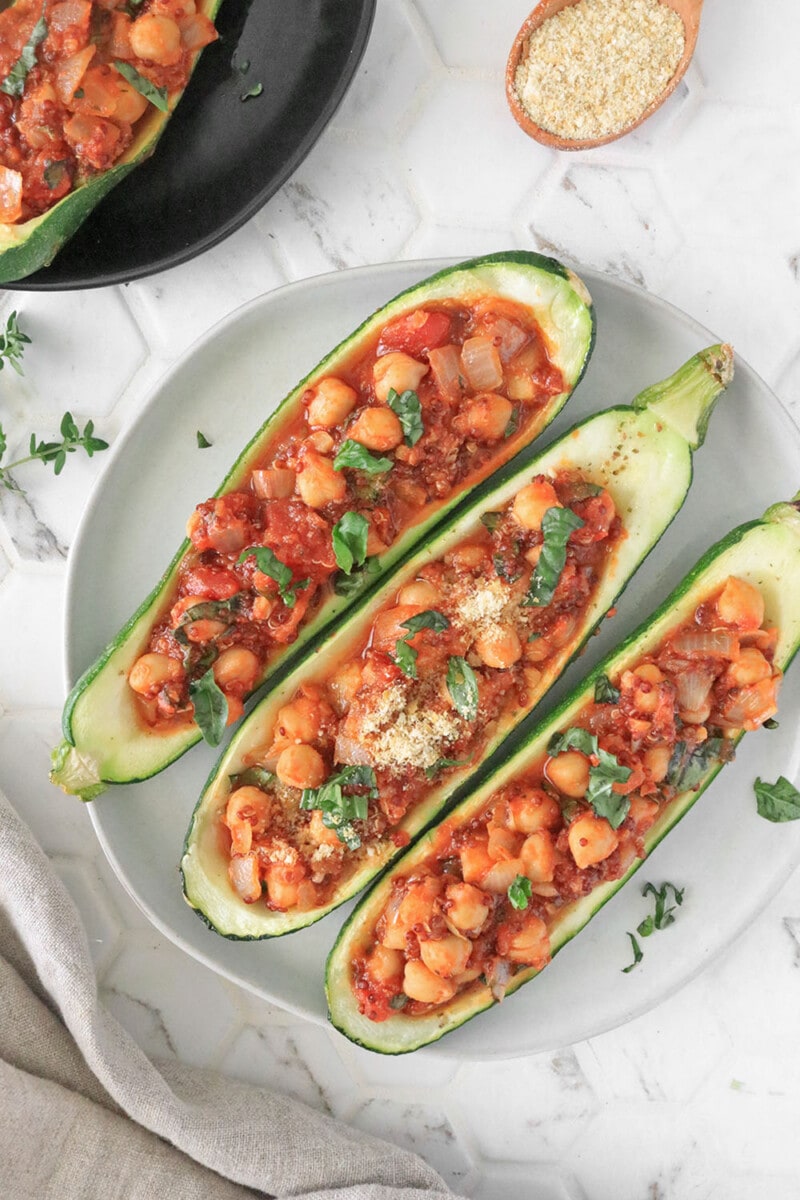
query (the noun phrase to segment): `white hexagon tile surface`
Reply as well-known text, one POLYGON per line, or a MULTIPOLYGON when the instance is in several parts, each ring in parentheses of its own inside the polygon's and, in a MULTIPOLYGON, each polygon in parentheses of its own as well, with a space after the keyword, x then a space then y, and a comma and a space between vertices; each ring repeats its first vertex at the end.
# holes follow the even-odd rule
MULTIPOLYGON (((330 126, 297 172, 250 223, 205 255, 172 271, 122 287, 68 294, 15 292, 0 294, 0 320, 15 308, 32 337, 22 378, 0 374, 0 417, 14 451, 32 429, 49 436, 66 408, 112 441, 125 429, 164 370, 215 322, 258 294, 307 275, 393 259, 462 255, 516 247, 534 247, 644 286, 730 338, 796 416, 800 413, 800 88, 796 66, 800 13, 793 0, 774 0, 754 17, 748 0, 708 1, 694 65, 666 107, 636 134, 597 151, 564 156, 527 140, 508 115, 503 92, 505 55, 529 5, 503 0, 378 0, 372 37, 356 78, 330 126)), ((800 877, 796 873, 735 946, 674 997, 635 1021, 577 1046, 506 1062, 469 1063, 428 1054, 387 1061, 257 999, 189 958, 149 924, 112 874, 80 804, 48 790, 46 773, 62 700, 62 620, 66 555, 103 457, 72 458, 59 480, 35 463, 18 471, 25 497, 0 489, 0 784, 31 824, 84 915, 103 993, 115 1014, 153 1055, 171 1055, 290 1092, 313 1106, 417 1150, 473 1200, 752 1200, 795 1200, 800 1193, 800 1146, 796 1134, 800 1073, 800 877)))

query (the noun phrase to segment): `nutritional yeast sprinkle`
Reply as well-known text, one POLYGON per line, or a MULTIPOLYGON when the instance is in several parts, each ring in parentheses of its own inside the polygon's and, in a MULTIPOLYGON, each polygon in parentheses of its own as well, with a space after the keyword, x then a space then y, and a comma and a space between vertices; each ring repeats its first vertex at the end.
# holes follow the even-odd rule
POLYGON ((516 72, 515 83, 520 102, 537 124, 555 135, 574 140, 590 139, 618 133, 634 123, 665 87, 675 71, 684 49, 684 27, 678 14, 659 0, 580 0, 547 19, 531 36, 516 72))

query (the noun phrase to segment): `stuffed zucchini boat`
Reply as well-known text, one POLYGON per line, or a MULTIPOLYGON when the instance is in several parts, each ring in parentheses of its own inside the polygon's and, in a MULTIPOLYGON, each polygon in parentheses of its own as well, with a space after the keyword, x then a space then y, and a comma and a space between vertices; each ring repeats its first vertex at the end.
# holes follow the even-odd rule
POLYGON ((189 519, 187 537, 161 580, 115 639, 76 684, 66 702, 63 723, 65 742, 56 750, 52 779, 66 790, 90 799, 107 782, 130 782, 156 774, 201 738, 218 745, 226 725, 241 716, 244 697, 305 653, 316 637, 495 469, 536 438, 563 407, 586 365, 593 343, 594 321, 590 299, 580 279, 559 264, 532 253, 512 252, 468 261, 440 272, 393 299, 336 348, 288 396, 247 445, 215 496, 199 505, 189 519))
POLYGON ((327 964, 327 992, 331 1021, 349 1038, 380 1053, 402 1054, 436 1040, 531 980, 618 890, 732 758, 740 736, 774 717, 781 677, 800 644, 800 497, 769 509, 762 519, 738 528, 711 549, 653 615, 579 685, 544 723, 534 728, 513 755, 429 832, 375 885, 344 926, 327 964))
POLYGON ((0 156, 0 283, 14 282, 47 265, 110 189, 151 154, 187 84, 202 49, 218 37, 213 22, 222 0, 144 0, 135 4, 117 0, 18 0, 0 14, 0 124, 3 134, 0 156))
POLYGON ((509 464, 497 483, 399 570, 325 646, 278 685, 248 716, 210 777, 192 818, 182 862, 185 897, 212 928, 230 938, 274 937, 307 926, 356 893, 440 812, 456 790, 541 699, 597 625, 682 505, 692 479, 692 451, 702 440, 710 411, 732 372, 731 348, 718 345, 698 354, 668 380, 642 393, 631 407, 614 408, 582 422, 527 465, 509 464))

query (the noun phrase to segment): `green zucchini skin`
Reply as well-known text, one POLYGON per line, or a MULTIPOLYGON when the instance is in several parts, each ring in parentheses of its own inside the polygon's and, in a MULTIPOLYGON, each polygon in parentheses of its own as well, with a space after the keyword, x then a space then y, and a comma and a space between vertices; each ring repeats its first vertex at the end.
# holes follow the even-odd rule
MULTIPOLYGON (((709 550, 653 614, 571 692, 546 721, 530 729, 511 757, 495 766, 479 787, 449 812, 445 821, 455 827, 471 820, 483 807, 491 795, 540 758, 554 733, 569 727, 575 714, 593 697, 595 681, 602 675, 617 675, 658 644, 692 614, 697 604, 733 573, 759 586, 765 596, 767 624, 777 624, 780 634, 774 662, 785 671, 800 645, 800 495, 793 502, 774 505, 761 519, 738 527, 709 550)), ((394 877, 409 873, 430 851, 437 830, 434 826, 370 889, 343 927, 327 961, 326 984, 330 1021, 349 1039, 373 1051, 393 1055, 406 1053, 435 1041, 496 1003, 485 984, 465 993, 435 1013, 418 1019, 397 1014, 378 1024, 360 1015, 350 984, 350 962, 369 939, 369 932, 390 894, 394 877)), ((553 956, 576 935, 640 867, 644 859, 636 860, 621 879, 607 883, 563 909, 550 935, 553 956)), ((645 837, 645 858, 680 820, 721 770, 722 763, 712 764, 697 788, 675 796, 645 837)), ((515 974, 507 990, 507 997, 539 972, 532 967, 515 974)))
MULTIPOLYGON (((211 929, 229 938, 249 940, 280 936, 308 926, 357 893, 401 851, 389 846, 370 858, 338 890, 324 907, 304 912, 275 912, 262 905, 247 905, 235 895, 227 877, 228 860, 219 849, 216 830, 229 795, 228 777, 245 769, 269 737, 278 712, 302 683, 311 681, 346 657, 365 637, 379 609, 428 562, 441 557, 480 528, 480 515, 506 504, 535 474, 572 469, 609 490, 626 529, 579 629, 542 676, 532 704, 507 717, 494 732, 481 757, 486 760, 542 698, 589 637, 681 508, 692 480, 692 450, 701 444, 711 410, 733 374, 730 346, 714 346, 693 357, 668 380, 638 397, 632 406, 609 409, 579 423, 531 461, 511 463, 447 528, 439 528, 422 550, 404 564, 318 652, 283 680, 246 718, 211 773, 191 819, 181 865, 185 897, 211 929), (652 399, 657 411, 648 409, 646 398, 652 399)), ((468 764, 455 771, 421 805, 407 815, 400 828, 413 838, 432 822, 480 767, 468 764)))
MULTIPOLYGON (((367 319, 302 379, 249 441, 215 494, 219 495, 241 486, 262 450, 299 411, 309 380, 324 373, 332 373, 371 335, 391 319, 419 305, 445 298, 470 300, 488 294, 507 296, 529 306, 547 337, 554 362, 561 370, 568 388, 548 402, 526 430, 506 444, 501 462, 522 450, 557 416, 585 371, 594 342, 594 314, 589 295, 582 281, 558 261, 523 251, 489 255, 446 268, 400 294, 367 319)), ((135 782, 157 774, 201 739, 194 723, 158 735, 142 727, 126 680, 130 668, 146 644, 153 623, 168 605, 170 590, 190 542, 184 540, 158 583, 119 633, 74 685, 65 703, 62 721, 64 740, 54 752, 51 780, 68 792, 89 800, 101 792, 106 784, 135 782)), ((359 593, 345 598, 333 595, 321 605, 314 618, 303 626, 296 641, 269 660, 255 691, 274 676, 289 670, 308 655, 342 613, 354 611, 361 598, 359 593)), ((457 490, 448 500, 427 505, 423 520, 400 536, 379 561, 384 576, 451 513, 490 484, 486 478, 466 493, 457 490)), ((364 594, 380 581, 364 580, 364 594)))
MULTIPOLYGON (((168 113, 164 113, 152 107, 141 120, 135 138, 122 158, 111 168, 90 178, 65 196, 48 211, 21 224, 0 226, 0 284, 13 283, 48 265, 105 196, 137 166, 152 154, 172 112, 183 95, 183 91, 170 96, 168 113)), ((213 21, 223 0, 198 0, 198 10, 213 21)), ((199 52, 195 57, 193 69, 199 58, 199 52)))

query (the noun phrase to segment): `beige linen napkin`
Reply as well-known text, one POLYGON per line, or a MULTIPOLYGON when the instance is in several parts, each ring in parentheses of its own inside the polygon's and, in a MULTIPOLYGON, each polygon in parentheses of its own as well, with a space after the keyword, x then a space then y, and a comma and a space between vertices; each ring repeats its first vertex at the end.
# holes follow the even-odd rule
POLYGON ((334 1121, 285 1096, 169 1061, 152 1063, 100 1002, 86 935, 71 899, 32 834, 0 793, 0 1196, 5 1200, 226 1200, 263 1194, 307 1200, 444 1200, 451 1195, 438 1175, 414 1155, 334 1121))

